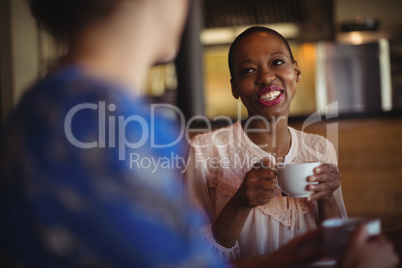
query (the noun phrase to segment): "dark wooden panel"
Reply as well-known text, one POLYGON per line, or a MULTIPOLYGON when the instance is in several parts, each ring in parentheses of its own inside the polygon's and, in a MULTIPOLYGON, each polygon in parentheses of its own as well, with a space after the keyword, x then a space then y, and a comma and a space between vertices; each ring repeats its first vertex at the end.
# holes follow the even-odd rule
MULTIPOLYGON (((383 230, 402 228, 402 118, 376 118, 342 119, 314 124, 307 127, 305 131, 331 137, 338 137, 338 151, 339 167, 342 177, 343 194, 348 212, 350 216, 380 217, 382 221, 383 230), (327 125, 338 123, 334 131, 327 133, 327 125)), ((291 123, 295 128, 302 129, 302 123, 291 123)))

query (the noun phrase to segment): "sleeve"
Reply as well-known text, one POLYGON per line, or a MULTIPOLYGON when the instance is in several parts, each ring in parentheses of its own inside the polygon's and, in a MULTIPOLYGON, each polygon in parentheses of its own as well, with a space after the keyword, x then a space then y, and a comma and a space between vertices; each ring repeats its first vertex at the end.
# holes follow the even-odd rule
POLYGON ((226 248, 222 246, 215 241, 213 236, 212 233, 212 224, 208 224, 201 227, 200 231, 201 237, 206 244, 206 246, 209 250, 211 252, 218 256, 218 257, 224 261, 228 261, 238 259, 240 258, 240 253, 239 244, 237 240, 234 246, 230 248, 226 248))
MULTIPOLYGON (((348 218, 347 213, 343 198, 341 184, 337 190, 335 190, 333 194, 335 198, 338 205, 338 207, 342 216, 342 218, 348 218)), ((327 140, 327 145, 328 143, 327 149, 329 150, 328 155, 328 163, 334 164, 334 165, 338 166, 337 155, 334 146, 331 142, 327 140)))
POLYGON ((200 152, 192 146, 189 146, 187 158, 188 164, 184 174, 185 184, 187 193, 189 197, 194 199, 195 203, 198 204, 208 220, 208 223, 212 223, 215 216, 213 212, 214 211, 212 202, 208 186, 207 175, 208 177, 208 170, 207 170, 202 152, 200 152))
POLYGON ((186 191, 189 196, 194 199, 194 201, 206 215, 206 219, 208 219, 208 223, 200 227, 199 234, 209 251, 216 255, 225 261, 236 259, 240 257, 240 250, 238 240, 232 248, 225 248, 216 242, 212 234, 212 224, 216 216, 214 207, 209 190, 207 178, 209 173, 205 164, 203 153, 191 146, 188 153, 188 165, 185 174, 185 181, 186 191))

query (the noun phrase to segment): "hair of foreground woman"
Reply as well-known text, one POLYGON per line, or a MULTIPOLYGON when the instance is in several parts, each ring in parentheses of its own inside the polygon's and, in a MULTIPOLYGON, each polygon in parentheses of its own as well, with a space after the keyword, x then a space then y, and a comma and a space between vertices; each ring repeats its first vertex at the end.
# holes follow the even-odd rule
POLYGON ((30 5, 32 14, 40 25, 42 27, 55 37, 61 39, 67 38, 77 33, 82 28, 99 19, 104 18, 112 14, 120 3, 121 4, 122 0, 42 0, 28 0, 30 5))

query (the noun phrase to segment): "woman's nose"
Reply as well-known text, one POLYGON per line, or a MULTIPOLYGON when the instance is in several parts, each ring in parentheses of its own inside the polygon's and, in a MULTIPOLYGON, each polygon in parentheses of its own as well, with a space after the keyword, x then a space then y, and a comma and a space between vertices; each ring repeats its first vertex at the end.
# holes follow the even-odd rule
POLYGON ((272 82, 275 78, 275 75, 273 71, 268 68, 264 68, 259 70, 258 73, 256 80, 256 84, 268 84, 272 82))

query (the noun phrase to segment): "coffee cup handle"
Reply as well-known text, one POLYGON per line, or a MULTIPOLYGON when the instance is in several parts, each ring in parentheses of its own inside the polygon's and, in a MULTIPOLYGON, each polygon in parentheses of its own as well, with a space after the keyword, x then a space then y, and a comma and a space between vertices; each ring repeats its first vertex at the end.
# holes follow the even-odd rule
MULTIPOLYGON (((274 184, 276 188, 278 188, 282 193, 283 191, 277 182, 276 180, 274 183, 274 184)), ((273 170, 277 173, 277 168, 276 167, 274 168, 270 168, 273 170)))

